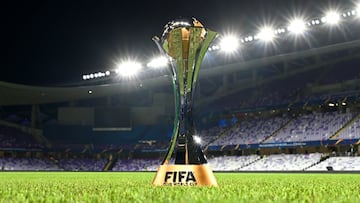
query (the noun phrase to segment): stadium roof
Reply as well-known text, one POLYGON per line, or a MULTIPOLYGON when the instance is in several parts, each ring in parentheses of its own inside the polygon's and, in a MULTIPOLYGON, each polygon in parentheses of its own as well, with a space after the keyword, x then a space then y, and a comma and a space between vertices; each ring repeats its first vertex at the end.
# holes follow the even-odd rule
MULTIPOLYGON (((1 106, 20 105, 41 104, 48 103, 52 103, 74 101, 83 99, 87 99, 107 96, 125 92, 133 91, 141 87, 132 82, 125 84, 121 83, 117 83, 104 85, 84 86, 74 87, 48 87, 32 86, 10 83, 4 82, 0 82, 0 93, 1 97, 0 104, 1 106)), ((164 84, 165 80, 157 79, 157 81, 151 81, 151 85, 164 84)))
MULTIPOLYGON (((50 87, 30 86, 4 82, 0 82, 0 93, 1 97, 0 102, 0 106, 23 105, 38 104, 64 102, 101 97, 139 90, 145 88, 151 88, 161 86, 167 84, 171 85, 169 77, 165 75, 141 81, 135 80, 129 80, 125 82, 121 82, 109 84, 86 86, 64 87, 50 87)), ((260 67, 266 65, 280 62, 286 59, 287 61, 299 59, 307 57, 351 49, 360 47, 360 40, 355 40, 349 42, 341 43, 303 51, 268 57, 247 61, 242 61, 237 63, 224 65, 202 70, 200 77, 208 77, 217 76, 230 73, 240 69, 253 68, 260 67)), ((353 58, 359 57, 359 55, 352 55, 353 58)))

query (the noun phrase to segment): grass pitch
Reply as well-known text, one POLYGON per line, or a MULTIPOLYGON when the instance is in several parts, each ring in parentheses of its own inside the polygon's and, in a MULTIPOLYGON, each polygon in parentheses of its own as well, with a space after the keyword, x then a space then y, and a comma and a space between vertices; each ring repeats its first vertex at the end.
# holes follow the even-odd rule
POLYGON ((282 174, 260 173, 249 174, 243 173, 215 173, 220 187, 189 187, 185 186, 167 187, 152 187, 151 183, 155 173, 132 173, 118 172, 104 173, 100 172, 96 173, 84 172, 4 172, 0 174, 0 202, 182 202, 186 203, 199 202, 316 202, 360 202, 360 174, 282 174))

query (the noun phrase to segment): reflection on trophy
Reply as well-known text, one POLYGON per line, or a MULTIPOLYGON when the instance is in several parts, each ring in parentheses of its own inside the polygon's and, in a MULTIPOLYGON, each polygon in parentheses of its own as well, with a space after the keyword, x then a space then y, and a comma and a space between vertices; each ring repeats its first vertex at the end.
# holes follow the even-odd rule
POLYGON ((171 69, 173 86, 175 101, 175 115, 173 133, 167 153, 162 162, 153 181, 153 185, 195 185, 218 186, 212 171, 207 164, 207 161, 199 143, 195 139, 195 127, 192 115, 194 94, 200 67, 201 64, 210 44, 218 33, 205 29, 201 23, 194 18, 189 20, 183 19, 169 22, 165 27, 161 38, 155 36, 153 39, 162 53, 168 55, 171 59, 171 69), (175 165, 169 165, 170 160, 173 155, 175 156, 175 165))

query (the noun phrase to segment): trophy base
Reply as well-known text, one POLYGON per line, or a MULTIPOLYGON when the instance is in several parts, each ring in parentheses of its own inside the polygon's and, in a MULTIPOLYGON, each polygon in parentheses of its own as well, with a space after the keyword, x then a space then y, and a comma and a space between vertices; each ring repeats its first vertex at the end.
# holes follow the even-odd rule
POLYGON ((174 164, 176 165, 160 165, 157 172, 155 177, 152 183, 155 186, 214 186, 218 186, 217 182, 213 173, 209 166, 205 164, 197 165, 174 164))

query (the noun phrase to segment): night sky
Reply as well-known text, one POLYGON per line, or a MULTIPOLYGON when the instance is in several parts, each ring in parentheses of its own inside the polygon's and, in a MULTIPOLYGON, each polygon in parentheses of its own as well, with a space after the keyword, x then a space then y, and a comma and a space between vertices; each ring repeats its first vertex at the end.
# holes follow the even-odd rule
POLYGON ((243 1, 239 0, 177 1, 128 1, 54 0, 50 1, 14 1, 0 4, 1 22, 1 43, 2 47, 0 80, 17 83, 39 85, 48 85, 63 84, 81 81, 81 74, 112 69, 116 61, 126 58, 134 58, 145 63, 159 52, 151 39, 153 35, 161 35, 163 26, 169 21, 179 17, 195 17, 207 27, 220 33, 235 32, 239 34, 245 34, 254 30, 258 25, 283 21, 288 17, 296 14, 309 15, 315 15, 327 8, 348 4, 351 1, 293 0, 251 0, 243 1))

